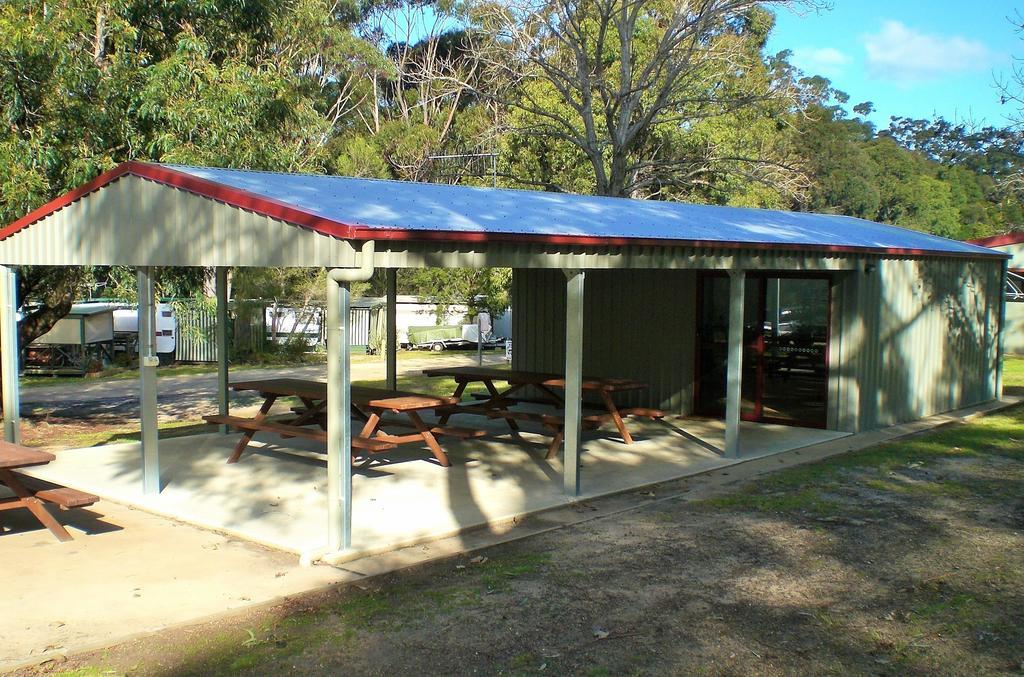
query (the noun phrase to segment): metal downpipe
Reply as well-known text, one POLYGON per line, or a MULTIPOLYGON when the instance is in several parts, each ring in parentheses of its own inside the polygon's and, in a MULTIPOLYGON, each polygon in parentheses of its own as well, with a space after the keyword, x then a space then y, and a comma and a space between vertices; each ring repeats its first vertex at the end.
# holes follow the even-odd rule
POLYGON ((327 427, 328 550, 334 552, 350 548, 352 517, 351 412, 350 327, 350 282, 369 280, 374 271, 375 244, 373 240, 362 243, 360 268, 332 269, 327 272, 327 378, 328 382, 327 427))

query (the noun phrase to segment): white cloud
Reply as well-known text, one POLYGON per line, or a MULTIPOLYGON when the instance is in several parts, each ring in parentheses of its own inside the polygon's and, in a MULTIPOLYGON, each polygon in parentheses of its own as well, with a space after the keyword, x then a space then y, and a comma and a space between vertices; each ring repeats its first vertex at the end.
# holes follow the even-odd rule
POLYGON ((820 75, 831 78, 835 78, 841 74, 844 66, 851 62, 850 57, 834 47, 815 48, 811 47, 801 47, 793 50, 793 62, 809 75, 820 75))
POLYGON ((880 31, 864 36, 868 71, 871 76, 892 81, 903 87, 953 74, 984 70, 990 66, 994 56, 983 43, 958 36, 943 36, 924 33, 908 27, 900 21, 884 21, 880 31))

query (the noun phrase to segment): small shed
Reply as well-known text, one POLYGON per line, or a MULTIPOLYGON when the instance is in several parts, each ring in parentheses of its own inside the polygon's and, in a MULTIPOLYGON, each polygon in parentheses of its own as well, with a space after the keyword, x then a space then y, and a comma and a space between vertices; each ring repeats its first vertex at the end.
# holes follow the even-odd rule
MULTIPOLYGON (((337 551, 352 547, 352 469, 349 461, 349 284, 384 268, 388 281, 388 384, 395 384, 395 270, 412 267, 513 268, 513 368, 565 374, 565 434, 557 471, 545 470, 570 498, 584 492, 588 474, 581 472, 582 374, 625 376, 651 385, 634 403, 658 406, 677 416, 700 415, 725 422, 721 458, 737 461, 744 457, 744 430, 771 425, 798 436, 811 429, 854 434, 992 400, 1000 397, 1003 288, 1009 254, 976 245, 844 216, 497 189, 128 162, 0 230, 0 265, 124 265, 138 267, 141 335, 142 484, 150 495, 161 492, 153 345, 153 268, 161 266, 203 266, 217 268, 219 346, 226 346, 226 268, 234 266, 328 267, 327 549, 337 551)), ((13 366, 13 274, 8 267, 0 279, 0 348, 5 372, 13 366)), ((5 434, 16 437, 17 381, 4 379, 5 434)), ((218 392, 226 414, 228 367, 221 348, 218 392)))
POLYGON ((105 303, 80 303, 72 306, 68 314, 56 322, 50 330, 25 347, 23 357, 23 372, 29 374, 66 375, 84 375, 94 365, 100 365, 113 359, 114 343, 114 313, 118 305, 105 303))

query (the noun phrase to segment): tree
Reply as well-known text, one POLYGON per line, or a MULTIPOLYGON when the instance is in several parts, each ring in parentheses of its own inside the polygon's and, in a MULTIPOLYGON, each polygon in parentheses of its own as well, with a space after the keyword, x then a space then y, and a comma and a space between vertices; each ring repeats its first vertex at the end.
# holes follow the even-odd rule
POLYGON ((357 123, 338 139, 335 166, 341 174, 416 181, 475 182, 472 171, 445 171, 435 157, 454 153, 479 152, 493 146, 495 141, 492 109, 482 104, 474 91, 478 73, 477 62, 465 48, 464 32, 455 5, 445 2, 398 1, 381 4, 365 15, 359 25, 359 33, 378 50, 382 60, 362 80, 358 104, 352 110, 357 123))
POLYGON ((469 16, 476 30, 467 33, 478 59, 487 64, 494 85, 480 94, 527 114, 531 122, 516 127, 517 132, 557 139, 577 150, 593 172, 593 193, 615 196, 630 196, 654 186, 681 182, 678 173, 691 159, 658 157, 656 144, 647 143, 663 127, 688 129, 697 123, 786 95, 770 80, 751 88, 734 87, 736 78, 751 69, 750 54, 742 42, 748 31, 757 34, 763 6, 792 4, 781 0, 696 0, 688 2, 660 2, 656 0, 599 0, 582 4, 573 0, 478 0, 470 4, 469 16))
MULTIPOLYGON (((833 88, 827 79, 815 76, 799 80, 805 108, 794 120, 794 141, 797 151, 804 159, 812 183, 800 207, 814 212, 836 213, 870 219, 876 218, 880 207, 881 196, 878 181, 877 167, 864 145, 873 137, 873 126, 859 118, 847 119, 843 106, 849 101, 846 94, 833 88)), ((859 104, 853 110, 866 116, 871 110, 870 104, 859 104)))
MULTIPOLYGON (((119 0, 40 3, 30 0, 0 2, 0 189, 0 222, 7 223, 124 160, 139 159, 262 169, 320 171, 328 165, 326 148, 348 110, 351 88, 373 52, 350 31, 358 15, 354 5, 326 0, 169 1, 119 0)), ((91 272, 69 268, 28 268, 19 270, 21 298, 46 301, 22 323, 21 341, 29 341, 48 330, 83 290, 91 272)))

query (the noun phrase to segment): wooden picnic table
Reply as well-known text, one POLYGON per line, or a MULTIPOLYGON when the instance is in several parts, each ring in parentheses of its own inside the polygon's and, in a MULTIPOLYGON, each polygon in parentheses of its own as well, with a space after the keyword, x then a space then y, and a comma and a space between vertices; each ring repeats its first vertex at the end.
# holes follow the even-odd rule
POLYGON ((63 509, 87 506, 99 501, 97 496, 33 478, 16 471, 22 468, 44 465, 56 459, 53 454, 5 442, 0 442, 0 483, 6 486, 15 496, 0 499, 0 510, 25 508, 60 541, 69 541, 73 538, 48 510, 46 504, 53 504, 63 509))
MULTIPOLYGON (((424 442, 441 466, 450 466, 450 461, 436 439, 440 435, 468 438, 484 436, 485 431, 445 426, 430 426, 422 420, 421 413, 450 405, 458 401, 450 397, 441 397, 410 392, 358 386, 351 386, 351 414, 364 423, 361 433, 352 436, 352 456, 359 450, 368 454, 380 453, 402 444, 424 442), (414 432, 407 434, 394 434, 383 431, 383 426, 412 427, 414 432), (383 420, 385 412, 400 415, 404 420, 383 420)), ((236 391, 256 391, 265 399, 258 413, 252 418, 229 416, 206 416, 206 420, 212 423, 222 423, 244 431, 228 460, 229 464, 237 462, 257 431, 275 432, 284 437, 302 437, 327 443, 326 428, 327 383, 319 381, 286 378, 234 382, 229 386, 236 391), (280 420, 268 419, 270 409, 279 397, 297 397, 304 405, 293 409, 294 417, 280 420)))
MULTIPOLYGON (((549 414, 511 410, 512 405, 522 402, 535 402, 549 405, 564 412, 564 400, 565 376, 560 374, 473 366, 429 368, 422 371, 427 377, 453 377, 457 385, 452 397, 461 402, 442 410, 441 425, 446 424, 450 416, 462 413, 481 414, 493 418, 504 418, 513 431, 519 431, 517 420, 538 422, 553 432, 546 458, 553 458, 564 437, 564 413, 549 414), (462 395, 469 383, 482 383, 489 393, 474 404, 461 404, 462 395), (517 392, 530 386, 541 393, 541 397, 524 399, 512 396, 517 392), (494 382, 504 382, 508 386, 503 390, 499 390, 494 382)), ((604 412, 582 416, 583 427, 594 428, 610 420, 614 423, 625 444, 632 444, 634 440, 623 420, 629 416, 662 419, 665 413, 657 409, 637 407, 619 408, 612 397, 614 393, 647 389, 647 384, 632 379, 608 377, 583 377, 581 385, 583 392, 593 392, 599 396, 604 412)))

